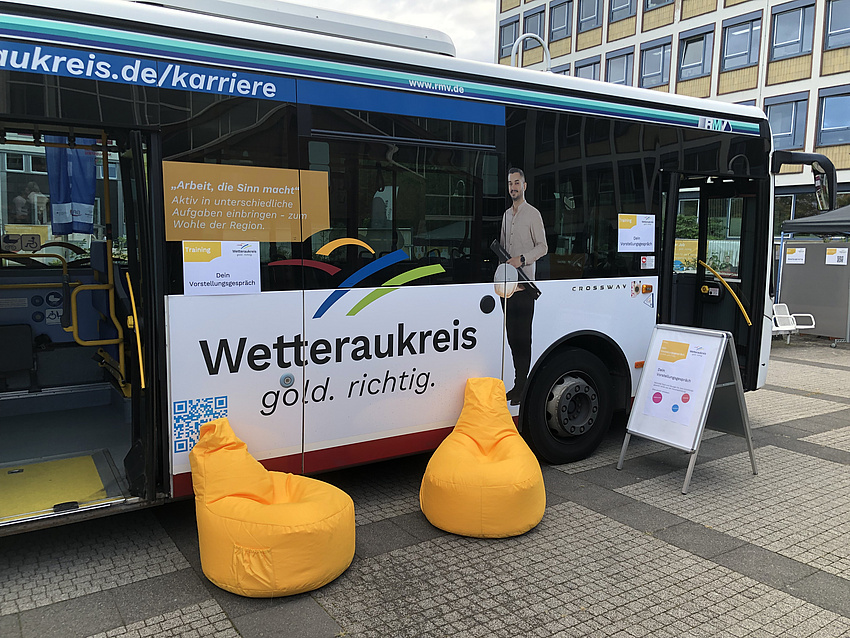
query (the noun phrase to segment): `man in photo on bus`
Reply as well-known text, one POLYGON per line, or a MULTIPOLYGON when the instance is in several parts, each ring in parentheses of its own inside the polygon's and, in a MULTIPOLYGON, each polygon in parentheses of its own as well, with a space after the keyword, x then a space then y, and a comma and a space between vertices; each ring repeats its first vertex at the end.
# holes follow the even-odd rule
MULTIPOLYGON (((518 168, 511 168, 508 173, 508 190, 512 203, 503 216, 500 233, 500 244, 511 257, 506 263, 522 271, 530 281, 535 279, 536 261, 548 253, 548 248, 541 212, 525 200, 526 182, 524 172, 518 168)), ((515 373, 514 385, 505 395, 512 405, 519 405, 530 367, 532 340, 532 324, 535 300, 531 290, 519 283, 516 291, 510 296, 507 309, 505 305, 508 300, 502 299, 502 306, 506 313, 506 327, 508 343, 511 351, 515 373)))

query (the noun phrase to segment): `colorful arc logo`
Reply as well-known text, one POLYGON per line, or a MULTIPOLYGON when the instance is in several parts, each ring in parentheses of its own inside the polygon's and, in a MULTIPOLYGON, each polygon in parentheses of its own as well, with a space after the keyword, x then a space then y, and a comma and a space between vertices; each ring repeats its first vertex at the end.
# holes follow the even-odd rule
MULTIPOLYGON (((345 279, 322 303, 314 315, 314 320, 321 317, 357 284, 372 275, 396 264, 409 259, 409 255, 403 250, 399 249, 364 266, 345 279)), ((382 284, 380 288, 369 293, 349 310, 346 316, 354 316, 372 303, 410 282, 446 271, 439 265, 429 265, 415 268, 389 279, 382 284)), ((268 265, 295 265, 319 269, 333 275, 339 272, 339 268, 326 263, 314 260, 291 259, 273 262, 268 265)), ((366 248, 370 253, 375 254, 375 250, 365 242, 357 239, 343 238, 329 242, 316 251, 318 255, 327 256, 337 248, 348 245, 354 245, 366 248)))

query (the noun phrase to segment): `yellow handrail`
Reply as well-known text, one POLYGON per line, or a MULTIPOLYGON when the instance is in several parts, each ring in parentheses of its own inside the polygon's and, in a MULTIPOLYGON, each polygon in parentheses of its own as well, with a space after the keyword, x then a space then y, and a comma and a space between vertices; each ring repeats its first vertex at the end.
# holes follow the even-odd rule
POLYGON ((128 286, 128 290, 133 314, 133 328, 136 338, 138 354, 138 359, 141 383, 141 388, 145 390, 145 379, 143 363, 141 339, 139 332, 139 326, 133 288, 129 273, 125 273, 128 286))
POLYGON ((723 277, 716 271, 702 260, 699 260, 698 263, 708 269, 718 278, 735 300, 743 315, 746 321, 748 326, 752 326, 752 323, 741 301, 723 277))

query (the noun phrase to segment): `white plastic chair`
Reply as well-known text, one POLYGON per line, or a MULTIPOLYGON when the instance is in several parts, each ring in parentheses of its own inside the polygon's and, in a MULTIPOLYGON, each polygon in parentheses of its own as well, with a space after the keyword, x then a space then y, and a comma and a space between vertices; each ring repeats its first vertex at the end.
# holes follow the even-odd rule
POLYGON ((781 303, 773 304, 773 320, 772 335, 784 335, 786 339, 786 343, 790 343, 790 336, 793 334, 799 334, 799 330, 811 329, 815 327, 815 320, 812 314, 804 313, 790 313, 787 304, 781 303))

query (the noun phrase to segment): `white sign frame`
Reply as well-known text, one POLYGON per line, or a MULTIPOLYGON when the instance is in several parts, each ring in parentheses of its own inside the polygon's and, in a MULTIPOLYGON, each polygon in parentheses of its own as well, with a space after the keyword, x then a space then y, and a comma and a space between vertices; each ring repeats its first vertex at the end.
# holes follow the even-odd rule
MULTIPOLYGON (((754 475, 757 470, 743 389, 732 334, 727 332, 696 328, 661 324, 656 326, 651 337, 642 375, 638 384, 617 469, 622 469, 630 438, 633 434, 687 452, 691 457, 682 491, 686 495, 705 428, 740 436, 746 439, 754 475), (690 410, 677 419, 678 411, 662 417, 662 409, 645 407, 653 404, 653 396, 658 391, 660 378, 667 384, 671 367, 675 372, 677 363, 690 375, 680 374, 674 378, 686 388, 692 388, 688 401, 693 403, 690 410), (665 342, 672 342, 683 346, 687 355, 672 364, 663 360, 659 366, 659 357, 665 342), (703 365, 688 364, 688 357, 705 357, 703 365)), ((683 390, 672 385, 671 392, 683 390)))

